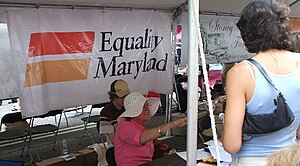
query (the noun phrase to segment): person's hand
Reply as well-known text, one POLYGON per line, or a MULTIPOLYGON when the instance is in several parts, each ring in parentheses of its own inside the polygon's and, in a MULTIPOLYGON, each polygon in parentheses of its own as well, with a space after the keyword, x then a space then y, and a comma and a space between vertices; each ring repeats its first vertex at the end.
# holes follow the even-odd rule
POLYGON ((170 122, 173 127, 172 128, 185 126, 187 123, 187 118, 186 117, 184 118, 178 119, 172 122, 170 122))

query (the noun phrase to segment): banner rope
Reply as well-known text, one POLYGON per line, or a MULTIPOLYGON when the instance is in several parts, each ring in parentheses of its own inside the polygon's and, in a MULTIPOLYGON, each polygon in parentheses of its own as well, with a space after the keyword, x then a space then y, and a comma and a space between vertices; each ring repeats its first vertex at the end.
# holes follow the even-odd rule
MULTIPOLYGON (((197 28, 198 44, 198 45, 200 53, 202 68, 204 76, 204 82, 206 90, 208 105, 209 110, 209 114, 211 121, 211 125, 213 136, 214 143, 216 148, 217 160, 217 165, 220 166, 221 166, 220 157, 219 145, 218 142, 216 130, 215 120, 213 112, 212 102, 211 98, 211 94, 208 77, 208 72, 206 68, 206 61, 203 49, 203 45, 202 38, 200 30, 200 23, 199 25, 200 20, 195 22, 197 28)), ((195 13, 193 13, 193 15, 196 19, 195 13)))

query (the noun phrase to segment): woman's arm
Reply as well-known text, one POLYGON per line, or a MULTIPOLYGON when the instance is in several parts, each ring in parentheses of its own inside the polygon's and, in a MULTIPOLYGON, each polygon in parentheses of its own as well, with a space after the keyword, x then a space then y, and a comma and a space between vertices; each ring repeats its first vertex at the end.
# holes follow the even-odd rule
POLYGON ((253 82, 251 76, 247 67, 245 63, 240 63, 236 65, 228 72, 226 82, 226 105, 225 114, 224 127, 222 139, 223 146, 225 150, 231 154, 235 154, 240 150, 242 142, 242 126, 244 119, 246 104, 246 93, 249 88, 253 82))
POLYGON ((156 128, 154 128, 148 129, 142 132, 140 139, 140 143, 143 144, 144 144, 157 138, 170 129, 174 128, 179 127, 185 126, 187 123, 187 118, 182 118, 160 126, 156 128))

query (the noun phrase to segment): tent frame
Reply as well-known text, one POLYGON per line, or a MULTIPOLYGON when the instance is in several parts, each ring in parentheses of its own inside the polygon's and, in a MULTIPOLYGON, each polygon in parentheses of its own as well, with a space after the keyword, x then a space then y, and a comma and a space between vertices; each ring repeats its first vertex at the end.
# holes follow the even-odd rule
MULTIPOLYGON (((21 8, 37 8, 35 9, 44 8, 50 8, 69 9, 73 10, 75 9, 98 10, 151 10, 167 12, 172 12, 173 16, 172 29, 174 29, 174 24, 175 20, 181 13, 188 4, 189 11, 189 51, 188 55, 189 63, 189 73, 188 77, 189 81, 188 88, 188 115, 187 138, 187 166, 192 166, 196 165, 196 161, 197 139, 197 124, 198 100, 197 96, 198 90, 198 50, 197 27, 194 23, 195 21, 199 21, 199 0, 189 0, 179 6, 175 9, 160 9, 146 8, 126 7, 104 6, 75 5, 51 4, 24 3, 16 3, 0 2, 0 8, 2 7, 6 8, 10 7, 21 8)), ((171 101, 170 97, 168 101, 169 105, 169 113, 166 115, 167 123, 170 119, 171 113, 170 106, 171 101)))

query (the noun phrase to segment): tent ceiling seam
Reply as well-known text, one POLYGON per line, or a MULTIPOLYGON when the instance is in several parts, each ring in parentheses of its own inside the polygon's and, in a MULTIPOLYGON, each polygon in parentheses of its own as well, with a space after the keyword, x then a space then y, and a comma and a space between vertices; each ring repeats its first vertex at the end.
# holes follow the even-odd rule
MULTIPOLYGON (((238 13, 230 13, 222 12, 208 11, 201 11, 200 9, 199 14, 204 15, 210 15, 223 16, 227 16, 238 17, 241 15, 238 13)), ((300 16, 292 16, 288 17, 291 18, 300 19, 300 16)), ((299 1, 300 1, 300 0, 296 0, 299 1)))
POLYGON ((238 17, 241 15, 238 13, 234 13, 220 12, 206 11, 202 11, 200 10, 199 14, 206 15, 210 15, 225 16, 231 16, 238 17))
POLYGON ((78 9, 84 9, 97 10, 102 9, 100 10, 109 9, 122 9, 131 11, 132 10, 149 10, 169 12, 173 12, 174 8, 169 8, 171 9, 165 8, 151 8, 133 7, 129 7, 131 6, 125 7, 110 6, 98 5, 84 5, 66 4, 47 4, 29 3, 14 3, 0 2, 0 7, 4 7, 6 8, 10 7, 19 8, 52 8, 69 9, 73 9, 71 10, 78 9))
POLYGON ((188 4, 187 1, 186 2, 181 4, 181 5, 174 9, 174 12, 173 16, 174 18, 178 18, 179 14, 180 16, 183 10, 184 12, 184 10, 188 4))
POLYGON ((289 7, 291 7, 300 1, 300 0, 296 0, 290 4, 289 3, 289 7))

